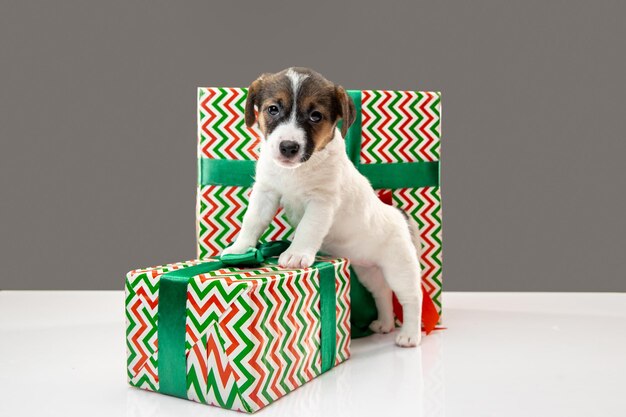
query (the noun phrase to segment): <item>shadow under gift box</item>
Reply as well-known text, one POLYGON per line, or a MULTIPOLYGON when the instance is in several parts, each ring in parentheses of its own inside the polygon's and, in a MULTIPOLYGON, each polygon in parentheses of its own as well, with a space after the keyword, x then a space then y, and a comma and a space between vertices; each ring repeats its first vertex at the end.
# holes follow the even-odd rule
POLYGON ((216 260, 190 261, 130 271, 126 278, 126 299, 127 374, 130 385, 224 408, 253 413, 350 357, 350 277, 348 260, 339 258, 317 257, 314 266, 305 269, 287 270, 278 268, 273 257, 258 267, 224 267, 204 273, 191 273, 177 301, 163 281, 163 274, 178 274, 207 266, 216 260))

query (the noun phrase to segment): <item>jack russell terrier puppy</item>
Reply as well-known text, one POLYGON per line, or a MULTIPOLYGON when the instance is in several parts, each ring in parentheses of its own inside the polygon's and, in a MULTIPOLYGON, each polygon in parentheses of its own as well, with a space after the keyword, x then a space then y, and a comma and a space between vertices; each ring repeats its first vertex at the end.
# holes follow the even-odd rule
POLYGON ((394 316, 392 308, 392 290, 402 306, 404 322, 395 340, 397 345, 404 347, 418 346, 421 339, 421 312, 422 300, 420 267, 418 259, 420 249, 417 224, 403 212, 380 201, 366 178, 360 174, 347 156, 343 139, 355 118, 355 105, 343 87, 334 84, 315 71, 294 67, 275 74, 263 74, 250 85, 245 108, 245 123, 250 127, 257 123, 264 137, 256 170, 256 177, 241 230, 234 243, 223 251, 225 255, 243 253, 254 246, 273 218, 279 205, 284 207, 288 220, 296 229, 291 246, 279 256, 279 266, 287 268, 309 268, 319 250, 334 256, 349 258, 361 282, 374 295, 379 318, 369 325, 374 332, 387 333, 394 330, 394 316), (342 119, 341 131, 336 125, 342 119))

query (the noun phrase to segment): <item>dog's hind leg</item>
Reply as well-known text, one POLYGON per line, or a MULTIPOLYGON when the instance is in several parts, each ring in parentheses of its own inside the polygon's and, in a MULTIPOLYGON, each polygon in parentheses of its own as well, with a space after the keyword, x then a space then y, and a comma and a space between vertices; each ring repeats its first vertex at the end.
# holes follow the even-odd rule
POLYGON ((399 333, 396 337, 396 343, 398 346, 407 347, 417 346, 421 340, 421 320, 422 294, 420 286, 421 279, 419 265, 415 250, 408 242, 406 244, 396 245, 391 245, 395 248, 392 256, 387 256, 381 265, 385 280, 396 296, 403 309, 403 324, 399 333))
POLYGON ((392 332, 395 326, 392 301, 392 292, 384 278, 382 271, 376 266, 368 267, 352 265, 360 281, 372 294, 375 301, 378 314, 378 318, 371 323, 369 327, 373 331, 377 333, 387 333, 392 332))

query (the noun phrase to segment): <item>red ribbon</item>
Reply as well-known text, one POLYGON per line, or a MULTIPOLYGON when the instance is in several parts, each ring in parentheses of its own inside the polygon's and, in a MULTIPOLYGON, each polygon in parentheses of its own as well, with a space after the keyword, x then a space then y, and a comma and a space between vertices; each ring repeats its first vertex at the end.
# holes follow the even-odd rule
MULTIPOLYGON (((434 304, 423 283, 422 282, 421 287, 423 297, 422 306, 422 326, 427 335, 429 334, 434 330, 445 329, 442 327, 436 327, 440 319, 440 316, 434 304)), ((394 293, 393 296, 393 308, 394 314, 401 323, 403 319, 403 314, 402 307, 394 293)), ((391 191, 386 191, 386 190, 379 193, 379 199, 384 203, 388 205, 392 205, 392 195, 391 191)))

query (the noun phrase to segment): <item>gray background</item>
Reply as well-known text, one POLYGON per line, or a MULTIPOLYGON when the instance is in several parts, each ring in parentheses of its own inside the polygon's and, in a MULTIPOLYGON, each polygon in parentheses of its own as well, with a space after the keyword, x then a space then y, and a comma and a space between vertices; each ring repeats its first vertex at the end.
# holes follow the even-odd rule
POLYGON ((295 65, 312 67, 349 89, 435 89, 443 92, 443 164, 445 288, 449 290, 572 291, 626 291, 625 235, 626 127, 625 2, 521 1, 423 2, 409 1, 307 2, 298 5, 291 1, 236 2, 92 1, 1 1, 0 11, 0 289, 122 289, 124 272, 132 268, 195 257, 194 222, 196 159, 195 99, 197 86, 246 86, 260 73, 295 65))

